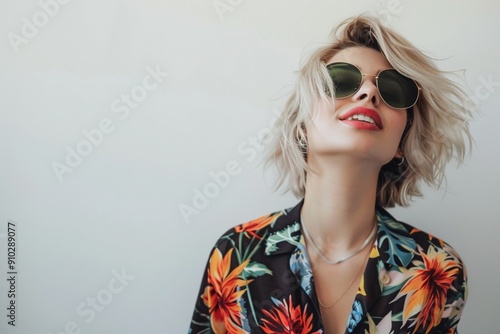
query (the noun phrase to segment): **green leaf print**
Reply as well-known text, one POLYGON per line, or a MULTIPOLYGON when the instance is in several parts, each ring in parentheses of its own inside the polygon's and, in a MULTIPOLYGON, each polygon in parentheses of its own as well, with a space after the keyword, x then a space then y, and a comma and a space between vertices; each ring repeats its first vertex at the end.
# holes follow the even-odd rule
POLYGON ((262 275, 268 274, 272 275, 272 271, 270 270, 263 264, 255 262, 250 262, 244 269, 245 277, 255 277, 264 276, 262 275))
POLYGON ((300 226, 296 221, 296 223, 287 227, 280 231, 279 231, 268 237, 265 250, 266 255, 269 255, 279 249, 277 244, 285 241, 293 245, 297 245, 299 236, 292 236, 293 233, 300 230, 300 226))
POLYGON ((389 255, 392 262, 405 267, 409 264, 413 257, 413 253, 416 249, 416 241, 412 238, 402 236, 408 233, 404 227, 398 223, 390 220, 384 220, 382 224, 380 224, 380 229, 383 235, 380 239, 379 250, 385 242, 388 249, 386 252, 389 255), (400 261, 396 262, 396 257, 400 261))

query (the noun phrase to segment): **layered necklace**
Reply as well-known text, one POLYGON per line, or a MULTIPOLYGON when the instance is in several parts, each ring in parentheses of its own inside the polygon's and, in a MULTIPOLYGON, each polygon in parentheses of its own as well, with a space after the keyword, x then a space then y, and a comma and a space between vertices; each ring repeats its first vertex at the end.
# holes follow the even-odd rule
MULTIPOLYGON (((301 213, 302 229, 306 238, 310 243, 313 247, 316 252, 324 262, 328 264, 333 265, 341 263, 346 261, 358 254, 365 249, 368 244, 372 241, 377 232, 377 228, 376 217, 375 219, 374 226, 372 230, 368 236, 365 240, 356 250, 351 253, 344 256, 337 260, 333 261, 329 259, 323 254, 310 235, 307 230, 301 213)), ((348 285, 337 299, 331 304, 323 304, 318 295, 318 300, 320 305, 326 308, 330 308, 334 306, 339 302, 349 289, 352 285, 354 281, 359 274, 363 266, 364 260, 363 262, 348 285)))
POLYGON ((311 243, 316 252, 321 258, 325 262, 331 265, 339 264, 348 260, 356 255, 362 251, 370 242, 373 238, 377 232, 377 226, 375 222, 372 230, 366 239, 356 250, 351 253, 344 256, 337 260, 333 261, 327 258, 320 250, 306 229, 304 221, 301 214, 302 228, 305 236, 311 243))

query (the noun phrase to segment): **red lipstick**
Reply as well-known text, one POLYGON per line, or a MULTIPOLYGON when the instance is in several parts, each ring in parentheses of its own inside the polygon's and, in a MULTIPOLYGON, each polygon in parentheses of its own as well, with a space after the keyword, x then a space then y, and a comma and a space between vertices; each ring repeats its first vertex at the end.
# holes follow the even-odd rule
POLYGON ((340 120, 349 125, 360 129, 371 130, 377 131, 383 129, 381 117, 375 110, 368 108, 359 106, 351 109, 344 113, 340 116, 340 120))

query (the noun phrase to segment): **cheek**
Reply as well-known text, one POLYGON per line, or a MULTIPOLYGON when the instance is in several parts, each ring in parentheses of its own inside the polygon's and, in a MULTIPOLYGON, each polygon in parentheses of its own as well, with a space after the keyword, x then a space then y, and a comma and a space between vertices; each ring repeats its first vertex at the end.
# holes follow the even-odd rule
POLYGON ((312 119, 313 122, 327 119, 333 115, 337 103, 334 104, 333 102, 329 100, 325 101, 326 100, 322 100, 318 102, 316 110, 313 110, 312 119))
POLYGON ((349 100, 349 98, 346 98, 342 99, 338 99, 334 100, 334 105, 331 105, 332 110, 333 110, 337 111, 343 107, 348 104, 352 104, 352 101, 349 100))
POLYGON ((331 102, 321 101, 318 105, 317 110, 313 111, 312 119, 306 126, 306 131, 309 135, 317 132, 321 133, 323 131, 327 131, 327 127, 328 128, 334 114, 333 111, 333 106, 331 102))
POLYGON ((329 147, 330 138, 332 133, 332 129, 329 123, 330 123, 329 117, 327 113, 323 113, 318 111, 318 113, 306 127, 306 132, 309 150, 316 151, 322 151, 329 147))
POLYGON ((392 123, 393 130, 394 142, 397 143, 397 147, 399 147, 407 122, 407 118, 406 111, 398 111, 404 114, 402 115, 397 115, 400 117, 395 118, 392 123))
POLYGON ((400 131, 401 135, 402 135, 407 125, 408 117, 407 111, 401 111, 399 112, 403 115, 402 116, 400 120, 400 131))

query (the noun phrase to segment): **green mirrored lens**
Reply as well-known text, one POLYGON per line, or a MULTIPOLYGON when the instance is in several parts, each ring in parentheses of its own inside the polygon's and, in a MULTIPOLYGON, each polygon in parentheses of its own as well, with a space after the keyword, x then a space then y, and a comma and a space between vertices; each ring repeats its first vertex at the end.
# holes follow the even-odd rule
POLYGON ((350 64, 346 63, 333 63, 326 66, 333 83, 335 94, 335 98, 344 98, 349 96, 355 93, 359 87, 362 80, 362 76, 359 70, 354 66, 350 64))
POLYGON ((391 70, 385 70, 379 73, 377 82, 380 95, 385 102, 385 103, 394 108, 403 109, 411 107, 416 101, 418 97, 418 87, 413 80, 401 74, 395 70, 389 69, 391 70))

